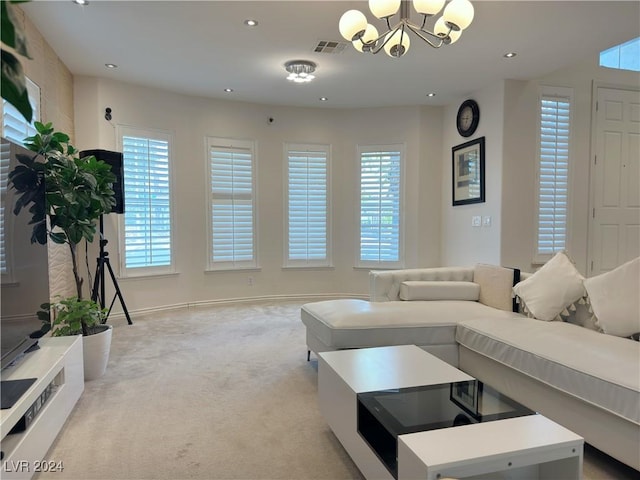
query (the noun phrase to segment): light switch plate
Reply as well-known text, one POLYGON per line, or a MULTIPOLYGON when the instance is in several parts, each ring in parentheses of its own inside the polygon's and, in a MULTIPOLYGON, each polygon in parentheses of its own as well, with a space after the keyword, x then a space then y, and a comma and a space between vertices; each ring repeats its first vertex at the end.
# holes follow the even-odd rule
POLYGON ((472 216, 472 220, 471 225, 474 227, 480 227, 481 225, 481 216, 472 216))

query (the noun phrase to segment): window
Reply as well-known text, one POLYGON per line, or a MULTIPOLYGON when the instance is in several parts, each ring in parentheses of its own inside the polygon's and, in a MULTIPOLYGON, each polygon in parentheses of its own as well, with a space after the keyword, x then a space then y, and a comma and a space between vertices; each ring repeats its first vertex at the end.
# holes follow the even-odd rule
MULTIPOLYGON (((33 113, 32 122, 28 123, 19 111, 4 99, 2 101, 2 137, 22 146, 26 138, 36 133, 34 122, 40 120, 40 90, 38 86, 25 76, 27 90, 33 113)), ((10 144, 3 142, 1 147, 0 158, 0 272, 3 284, 13 282, 12 269, 7 251, 11 248, 9 242, 13 219, 13 215, 5 217, 5 212, 7 199, 8 178, 10 163, 10 144)), ((12 211, 10 206, 6 213, 12 211)))
POLYGON ((125 212, 120 218, 120 242, 122 267, 120 272, 124 276, 133 276, 169 273, 173 273, 171 187, 171 137, 165 133, 127 128, 119 128, 119 135, 123 157, 123 173, 125 212))
POLYGON ((600 53, 600 66, 616 69, 635 71, 640 71, 640 37, 639 37, 611 48, 600 53))
POLYGON ((3 141, 0 145, 0 272, 3 282, 10 282, 11 269, 9 263, 10 258, 7 256, 7 252, 10 235, 7 234, 10 226, 6 220, 10 220, 9 218, 5 219, 5 215, 11 212, 11 206, 7 207, 6 203, 7 199, 8 179, 10 164, 10 144, 3 141))
POLYGON ((3 131, 2 136, 20 145, 23 145, 24 139, 35 134, 34 122, 40 120, 40 88, 27 77, 26 82, 27 90, 33 111, 32 122, 28 123, 22 115, 15 107, 3 99, 3 131))
POLYGON ((254 181, 254 142, 210 137, 207 140, 210 195, 209 204, 209 223, 210 233, 208 267, 213 269, 257 268, 256 245, 254 181))
POLYGON ((360 167, 360 227, 359 266, 380 266, 392 268, 401 266, 401 168, 403 153, 403 148, 398 145, 387 146, 359 147, 360 167))
POLYGON ((539 144, 537 187, 537 233, 536 250, 534 260, 538 262, 543 262, 549 259, 554 253, 566 249, 567 243, 568 181, 570 150, 570 136, 572 93, 572 89, 543 87, 540 103, 539 144))
POLYGON ((327 266, 331 264, 328 245, 329 234, 328 221, 328 178, 329 146, 317 145, 310 145, 286 144, 287 167, 286 194, 287 222, 285 262, 285 266, 327 266))

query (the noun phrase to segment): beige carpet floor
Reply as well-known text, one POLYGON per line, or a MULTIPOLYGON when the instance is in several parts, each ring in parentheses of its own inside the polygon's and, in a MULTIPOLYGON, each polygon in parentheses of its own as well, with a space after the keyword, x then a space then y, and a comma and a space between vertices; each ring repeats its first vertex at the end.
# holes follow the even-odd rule
MULTIPOLYGON (((46 459, 63 462, 64 472, 41 474, 39 478, 88 480, 105 479, 362 479, 361 475, 321 417, 317 405, 317 361, 306 362, 305 330, 299 319, 300 302, 265 302, 253 304, 182 309, 145 317, 133 317, 134 325, 128 326, 124 320, 116 320, 109 368, 103 378, 85 383, 85 391, 46 459)), ((637 479, 639 474, 595 450, 587 447, 584 472, 587 479, 637 479)))

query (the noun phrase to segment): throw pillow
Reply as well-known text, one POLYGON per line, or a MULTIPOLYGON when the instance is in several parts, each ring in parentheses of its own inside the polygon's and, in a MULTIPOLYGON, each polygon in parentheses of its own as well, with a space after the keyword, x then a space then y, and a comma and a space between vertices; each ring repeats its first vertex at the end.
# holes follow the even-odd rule
POLYGON ((479 302, 488 306, 498 309, 509 311, 513 311, 512 291, 514 280, 514 269, 493 265, 479 264, 474 267, 474 282, 480 285, 480 289, 479 302))
POLYGON ((400 293, 399 295, 402 300, 462 300, 477 301, 478 299, 480 288, 476 283, 463 281, 403 281, 400 286, 400 293))
POLYGON ((569 306, 585 295, 585 289, 583 283, 584 279, 564 252, 559 252, 536 272, 531 276, 513 287, 513 291, 524 303, 527 310, 537 319, 548 321, 559 319, 559 315, 569 306))
POLYGON ((608 272, 586 279, 584 283, 594 313, 598 324, 606 334, 627 337, 640 332, 640 256, 608 272))

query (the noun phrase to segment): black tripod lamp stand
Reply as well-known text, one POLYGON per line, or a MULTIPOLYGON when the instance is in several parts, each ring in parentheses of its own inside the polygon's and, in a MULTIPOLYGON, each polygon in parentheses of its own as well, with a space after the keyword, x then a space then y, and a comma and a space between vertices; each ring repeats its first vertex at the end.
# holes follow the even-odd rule
POLYGON ((99 219, 100 238, 99 242, 100 252, 97 261, 97 265, 91 297, 94 302, 98 302, 103 310, 105 307, 105 268, 107 269, 115 289, 115 294, 108 309, 107 318, 110 313, 116 299, 119 299, 126 317, 129 325, 133 324, 128 311, 117 280, 111 265, 109 255, 105 250, 108 241, 103 237, 104 229, 103 215, 99 219))

